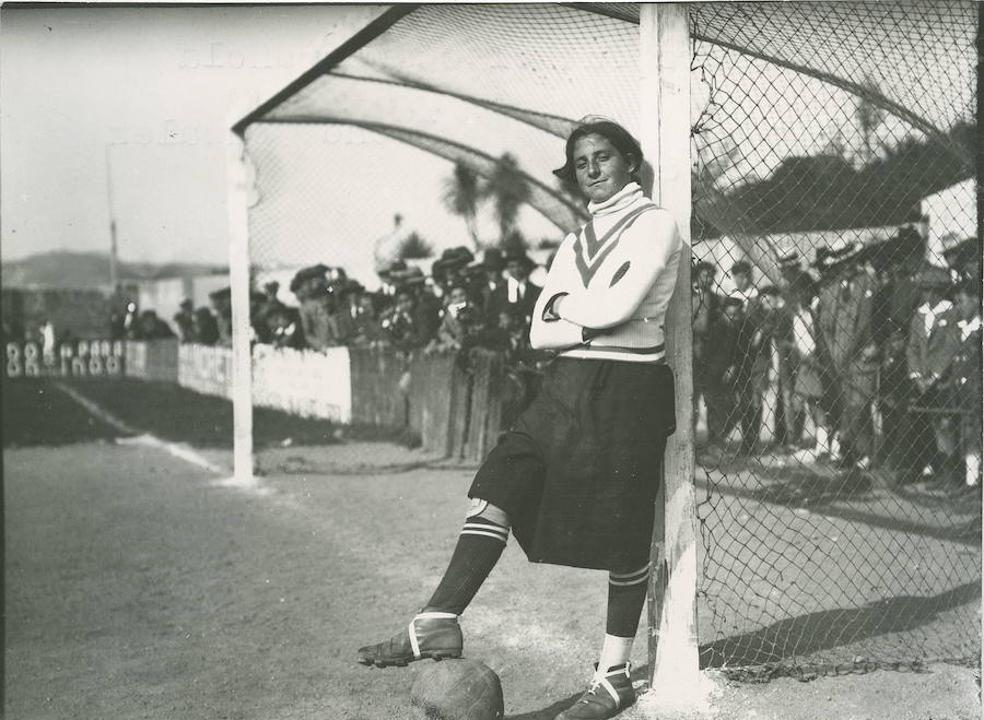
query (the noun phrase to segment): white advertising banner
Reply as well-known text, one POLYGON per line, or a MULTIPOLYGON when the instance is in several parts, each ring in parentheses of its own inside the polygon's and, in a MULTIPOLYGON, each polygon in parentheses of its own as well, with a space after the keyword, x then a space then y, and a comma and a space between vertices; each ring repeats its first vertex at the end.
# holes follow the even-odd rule
POLYGON ((349 351, 344 347, 330 348, 322 352, 275 348, 268 345, 256 345, 253 349, 253 403, 258 406, 275 408, 305 417, 321 418, 341 423, 350 423, 352 415, 352 395, 349 351))
POLYGON ((232 349, 224 346, 208 346, 193 344, 181 344, 178 353, 178 383, 182 386, 204 394, 215 395, 228 398, 232 396, 232 349))

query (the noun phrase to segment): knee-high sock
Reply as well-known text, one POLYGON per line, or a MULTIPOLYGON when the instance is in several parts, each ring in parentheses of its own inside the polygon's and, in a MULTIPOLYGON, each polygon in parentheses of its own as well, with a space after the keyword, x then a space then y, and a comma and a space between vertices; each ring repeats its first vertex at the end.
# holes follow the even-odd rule
POLYGON ((609 577, 609 587, 606 632, 611 635, 623 637, 634 637, 638 628, 642 608, 645 601, 649 576, 649 567, 648 565, 631 572, 620 573, 610 572, 609 577))
POLYGON ((460 615, 468 605, 497 562, 505 547, 509 532, 509 528, 482 517, 471 517, 466 519, 448 567, 441 581, 424 610, 448 612, 460 615))
POLYGON ((598 671, 602 673, 608 669, 628 661, 631 652, 632 642, 637 631, 642 609, 645 602, 649 575, 648 565, 635 571, 622 573, 610 572, 609 583, 606 634, 598 667, 598 671))

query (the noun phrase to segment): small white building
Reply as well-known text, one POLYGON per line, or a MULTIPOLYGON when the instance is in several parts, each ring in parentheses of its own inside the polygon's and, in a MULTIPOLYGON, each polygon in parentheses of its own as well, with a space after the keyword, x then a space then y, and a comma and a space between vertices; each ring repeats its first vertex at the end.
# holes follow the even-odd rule
POLYGON ((931 263, 944 266, 943 252, 968 238, 977 236, 978 229, 977 202, 977 178, 969 178, 926 197, 921 200, 921 213, 927 220, 927 257, 931 263))

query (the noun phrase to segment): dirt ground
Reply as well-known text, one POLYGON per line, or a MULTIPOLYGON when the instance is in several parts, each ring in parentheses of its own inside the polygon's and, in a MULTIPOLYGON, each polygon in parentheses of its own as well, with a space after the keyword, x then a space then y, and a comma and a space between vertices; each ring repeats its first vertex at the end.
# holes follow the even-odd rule
MULTIPOLYGON (((354 663, 355 648, 393 634, 427 598, 444 566, 460 526, 470 470, 433 467, 416 453, 390 445, 339 443, 309 453, 333 472, 276 471, 300 450, 284 447, 257 489, 224 486, 223 478, 151 447, 118 441, 112 428, 58 398, 36 404, 32 440, 10 448, 8 426, 20 419, 5 411, 4 491, 6 535, 6 711, 9 718, 378 719, 417 717, 409 707, 409 689, 420 668, 370 670, 354 663)), ((502 560, 463 619, 467 656, 482 660, 501 676, 509 719, 550 719, 582 691, 603 634, 606 579, 603 573, 529 564, 513 540, 502 560)), ((975 718, 981 715, 978 669, 940 663, 916 673, 885 670, 802 682, 787 678, 763 684, 734 684, 713 673, 705 674, 709 691, 704 703, 677 711, 659 710, 660 718, 849 718, 914 720, 975 718)), ((628 720, 656 717, 659 703, 648 697, 622 715, 628 720)), ((640 687, 646 675, 646 649, 642 631, 634 651, 640 687)), ((229 466, 227 449, 203 451, 214 462, 229 466)))

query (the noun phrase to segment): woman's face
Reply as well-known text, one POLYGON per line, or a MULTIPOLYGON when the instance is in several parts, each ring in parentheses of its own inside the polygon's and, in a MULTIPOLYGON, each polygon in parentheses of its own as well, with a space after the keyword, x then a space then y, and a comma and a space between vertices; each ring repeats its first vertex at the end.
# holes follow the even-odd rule
POLYGON ((598 134, 589 134, 580 138, 575 142, 573 153, 575 177, 581 190, 591 201, 598 203, 606 201, 618 192, 630 182, 632 173, 637 169, 619 152, 607 138, 598 134))

